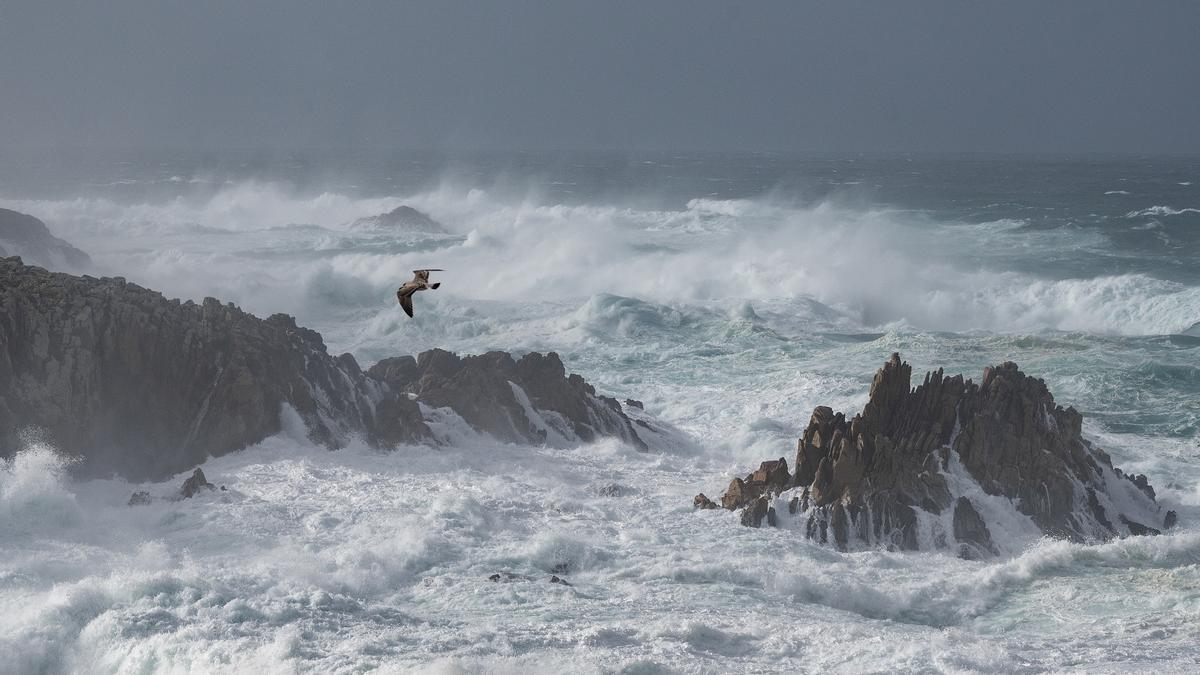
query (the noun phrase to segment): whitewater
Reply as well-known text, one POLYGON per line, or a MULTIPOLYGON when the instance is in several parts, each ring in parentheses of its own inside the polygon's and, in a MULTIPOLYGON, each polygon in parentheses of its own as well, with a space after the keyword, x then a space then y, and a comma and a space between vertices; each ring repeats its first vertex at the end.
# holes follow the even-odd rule
POLYGON ((1149 672, 1195 672, 1200 656, 1200 306, 1200 162, 1185 159, 1078 161, 1060 158, 796 158, 651 155, 637 158, 524 156, 455 161, 280 158, 213 163, 193 158, 101 158, 43 166, 10 157, 0 163, 0 205, 34 215, 95 260, 91 275, 118 275, 171 297, 228 300, 260 316, 286 311, 363 364, 438 347, 463 353, 553 351, 604 394, 643 401, 647 412, 682 431, 679 438, 643 454, 612 439, 568 450, 501 444, 463 428, 444 429, 452 444, 378 452, 358 443, 333 453, 308 442, 298 421, 259 445, 203 464, 210 481, 228 488, 190 500, 126 506, 135 489, 167 498, 185 476, 154 484, 72 478, 69 460, 34 437, 0 472, 0 672, 630 672, 1149 672), (977 379, 985 366, 1011 359, 1084 414, 1084 433, 1129 472, 1144 473, 1181 524, 1166 535, 1083 545, 1043 539, 1014 526, 996 559, 966 562, 944 552, 835 551, 783 529, 742 527, 735 513, 691 509, 697 491, 715 497, 764 458, 790 457, 814 406, 860 410, 873 374, 891 352, 901 352, 919 374, 939 367, 977 379), (413 320, 395 306, 394 289, 421 267, 445 268, 440 291, 419 294, 413 320), (444 230, 435 233, 355 224, 404 204, 429 214, 444 230), (492 583, 500 571, 533 577, 535 582, 492 583), (570 586, 539 581, 558 573, 570 586))

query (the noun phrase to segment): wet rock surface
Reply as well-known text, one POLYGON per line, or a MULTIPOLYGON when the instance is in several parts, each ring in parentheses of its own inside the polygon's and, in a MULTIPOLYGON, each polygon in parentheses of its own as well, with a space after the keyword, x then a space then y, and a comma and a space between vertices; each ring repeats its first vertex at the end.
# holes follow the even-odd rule
POLYGON ((185 480, 180 489, 180 496, 185 499, 193 497, 202 490, 214 491, 217 487, 208 481, 202 469, 196 468, 191 476, 185 480))
POLYGON ((1026 376, 1013 362, 985 369, 979 384, 939 371, 927 373, 921 385, 911 388, 911 367, 894 354, 874 378, 867 405, 851 419, 824 406, 816 408, 798 444, 794 476, 783 459, 764 462, 755 473, 734 479, 720 502, 725 509, 741 509, 743 525, 775 524, 774 498, 782 496, 804 536, 842 548, 880 545, 895 549, 952 548, 964 557, 978 558, 998 553, 986 516, 989 508, 998 508, 989 497, 1001 497, 1046 535, 1080 541, 1103 540, 1122 535, 1154 534, 1174 524, 1175 513, 1162 511, 1145 476, 1130 476, 1113 467, 1110 457, 1081 436, 1082 417, 1074 408, 1057 406, 1042 380, 1026 376), (960 495, 967 483, 974 483, 984 495, 960 495))

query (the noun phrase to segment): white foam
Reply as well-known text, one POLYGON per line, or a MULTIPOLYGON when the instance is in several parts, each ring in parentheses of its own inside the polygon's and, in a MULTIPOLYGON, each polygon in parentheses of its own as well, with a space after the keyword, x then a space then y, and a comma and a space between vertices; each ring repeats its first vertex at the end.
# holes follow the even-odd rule
MULTIPOLYGON (((212 294, 262 314, 284 310, 314 324, 337 323, 347 308, 387 307, 394 290, 415 268, 435 266, 449 269, 439 298, 518 304, 534 301, 578 303, 607 294, 677 308, 726 308, 750 301, 767 303, 781 299, 818 303, 850 318, 860 330, 896 324, 939 330, 1087 330, 1123 334, 1171 333, 1181 316, 1197 310, 1196 290, 1137 275, 1055 280, 1002 271, 1007 257, 1071 246, 1106 246, 1103 236, 1090 230, 1031 230, 1018 220, 972 224, 938 223, 910 212, 827 203, 801 204, 770 198, 730 200, 693 199, 677 210, 643 210, 615 205, 542 203, 536 193, 480 190, 447 183, 418 195, 362 199, 331 192, 308 196, 280 183, 245 181, 215 191, 162 202, 125 205, 102 199, 50 201, 14 200, 9 205, 44 218, 56 232, 92 254, 100 271, 121 275, 165 293, 196 300, 212 294), (460 236, 427 236, 347 229, 353 219, 383 212, 405 203, 428 212, 460 236)), ((1196 210, 1156 206, 1129 216, 1181 214, 1196 210)))
POLYGON ((1156 205, 1142 210, 1132 211, 1126 214, 1126 218, 1137 218, 1151 216, 1157 216, 1161 217, 1172 216, 1194 213, 1200 213, 1200 209, 1188 207, 1178 209, 1168 206, 1156 205))

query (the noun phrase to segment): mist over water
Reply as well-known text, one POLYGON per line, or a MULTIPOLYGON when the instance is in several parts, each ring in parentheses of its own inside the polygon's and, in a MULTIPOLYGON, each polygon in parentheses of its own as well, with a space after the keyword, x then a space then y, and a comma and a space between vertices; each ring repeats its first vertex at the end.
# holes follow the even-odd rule
POLYGON ((1070 160, 1066 158, 514 155, 450 159, 422 157, 93 157, 39 163, 10 156, 0 160, 0 206, 32 214, 94 258, 91 274, 118 275, 174 298, 217 297, 260 315, 286 311, 322 334, 331 352, 349 351, 362 363, 437 347, 463 352, 553 350, 604 393, 643 400, 648 411, 686 431, 689 442, 645 455, 609 441, 571 451, 501 445, 463 433, 453 447, 380 454, 357 446, 330 454, 289 433, 203 467, 226 494, 138 508, 124 506, 134 488, 166 496, 180 481, 136 487, 118 480, 75 482, 53 449, 37 443, 0 468, 0 659, 23 672, 181 670, 347 671, 365 669, 695 672, 737 663, 752 669, 1011 671, 1073 668, 1188 672, 1200 632, 1200 334, 1200 161, 1175 158, 1070 160), (1085 415, 1085 431, 1124 469, 1145 474, 1182 525, 1167 535, 1090 546, 1038 540, 1013 522, 1002 559, 974 563, 935 553, 838 552, 804 541, 796 531, 742 528, 734 514, 690 510, 696 491, 717 497, 730 480, 764 459, 794 456, 795 441, 816 404, 853 413, 864 403, 873 372, 895 350, 921 371, 942 367, 977 379, 984 366, 1012 359, 1085 415), (436 234, 354 225, 404 204, 428 214, 446 230, 436 234), (424 266, 444 268, 441 290, 420 294, 411 320, 394 303, 395 288, 424 266), (546 576, 563 565, 573 586, 488 583, 494 571, 546 576))

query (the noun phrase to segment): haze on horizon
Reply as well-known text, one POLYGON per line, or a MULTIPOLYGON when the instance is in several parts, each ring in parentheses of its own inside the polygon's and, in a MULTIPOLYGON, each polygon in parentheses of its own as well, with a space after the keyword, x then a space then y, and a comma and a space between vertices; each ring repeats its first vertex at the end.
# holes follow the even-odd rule
POLYGON ((9 0, 0 6, 0 150, 66 148, 413 148, 447 150, 744 150, 798 152, 939 152, 1200 153, 1199 3, 1171 0, 1156 2, 816 2, 367 2, 361 3, 120 0, 108 3, 9 0))

